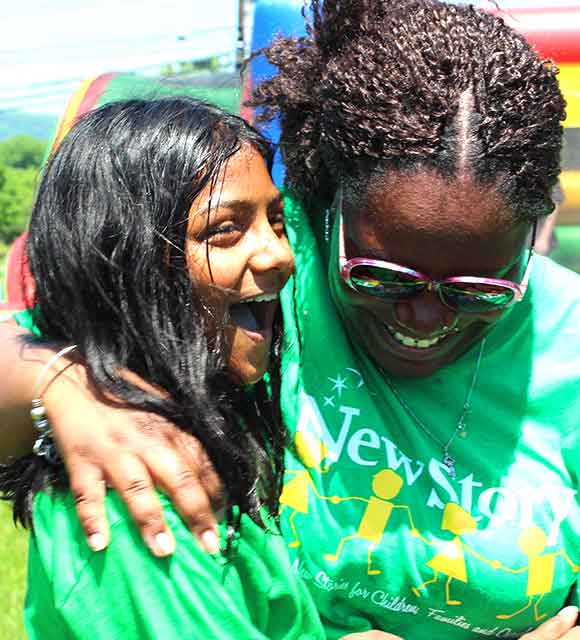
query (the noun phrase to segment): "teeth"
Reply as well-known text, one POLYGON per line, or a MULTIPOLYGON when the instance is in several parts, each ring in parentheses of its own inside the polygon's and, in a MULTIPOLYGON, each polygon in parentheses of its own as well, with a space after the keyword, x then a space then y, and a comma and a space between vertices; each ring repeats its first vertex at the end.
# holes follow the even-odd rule
POLYGON ((278 293, 266 293, 244 299, 239 301, 239 304, 261 302, 269 302, 278 300, 278 293))
POLYGON ((397 331, 391 326, 387 325, 387 327, 392 336, 399 342, 405 346, 420 349, 426 349, 433 346, 442 340, 446 336, 440 336, 430 339, 416 339, 410 336, 407 336, 397 331))

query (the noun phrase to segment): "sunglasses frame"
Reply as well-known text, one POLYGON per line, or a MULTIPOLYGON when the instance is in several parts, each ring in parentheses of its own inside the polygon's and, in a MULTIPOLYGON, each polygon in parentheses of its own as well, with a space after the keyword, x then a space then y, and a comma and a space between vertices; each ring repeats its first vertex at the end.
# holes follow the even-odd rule
MULTIPOLYGON (((503 279, 472 276, 455 276, 439 280, 433 279, 422 273, 408 267, 387 261, 368 258, 357 257, 349 259, 346 256, 342 207, 342 188, 339 188, 337 207, 339 230, 339 247, 338 264, 340 276, 345 283, 358 294, 365 295, 376 300, 380 300, 382 296, 376 296, 360 290, 352 281, 351 274, 353 267, 362 266, 384 268, 413 277, 418 280, 418 284, 425 283, 427 291, 434 290, 442 304, 456 312, 478 314, 504 310, 521 301, 524 297, 527 290, 531 268, 536 231, 536 221, 534 221, 532 232, 532 239, 525 271, 520 283, 503 279), (448 303, 444 298, 441 291, 441 286, 456 284, 480 284, 503 287, 512 291, 514 295, 508 303, 488 311, 471 311, 458 308, 448 303)), ((407 300, 413 296, 402 297, 401 301, 407 300)), ((423 289, 413 295, 418 295, 424 291, 423 289)), ((398 301, 392 301, 393 305, 398 301)))

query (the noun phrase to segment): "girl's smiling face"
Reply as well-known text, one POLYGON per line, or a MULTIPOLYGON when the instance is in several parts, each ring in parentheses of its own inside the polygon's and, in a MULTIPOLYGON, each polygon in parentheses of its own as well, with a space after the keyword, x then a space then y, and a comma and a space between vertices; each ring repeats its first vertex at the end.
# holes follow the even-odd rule
POLYGON ((219 310, 218 319, 223 311, 230 320, 225 329, 228 368, 242 383, 253 383, 259 380, 267 369, 272 338, 272 328, 280 291, 292 273, 294 265, 292 253, 285 233, 282 196, 273 183, 263 157, 252 146, 246 145, 225 163, 215 182, 204 189, 194 201, 189 216, 187 248, 189 270, 192 278, 202 293, 208 297, 209 306, 219 310))
MULTIPOLYGON (((434 280, 460 276, 498 277, 520 283, 529 254, 530 224, 516 220, 510 208, 494 186, 481 185, 468 176, 448 180, 431 170, 424 169, 413 172, 397 173, 373 181, 362 197, 349 199, 345 192, 343 216, 346 258, 365 257, 392 262, 424 273, 434 280)), ((376 363, 390 374, 411 377, 425 377, 458 358, 483 337, 505 312, 478 314, 457 312, 444 305, 434 290, 428 289, 413 297, 392 304, 354 291, 340 278, 337 257, 333 255, 330 265, 330 279, 332 293, 353 342, 361 344, 376 363)))

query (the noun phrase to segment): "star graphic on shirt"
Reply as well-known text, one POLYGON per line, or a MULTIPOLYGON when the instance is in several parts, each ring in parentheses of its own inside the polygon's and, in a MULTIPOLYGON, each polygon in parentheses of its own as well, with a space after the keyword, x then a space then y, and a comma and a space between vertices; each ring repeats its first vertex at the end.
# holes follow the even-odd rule
POLYGON ((328 379, 333 385, 332 390, 337 392, 339 398, 342 394, 342 390, 349 388, 346 383, 346 379, 339 375, 334 379, 329 377, 328 379))
POLYGON ((324 396, 324 406, 330 406, 335 407, 335 403, 334 396, 324 396))

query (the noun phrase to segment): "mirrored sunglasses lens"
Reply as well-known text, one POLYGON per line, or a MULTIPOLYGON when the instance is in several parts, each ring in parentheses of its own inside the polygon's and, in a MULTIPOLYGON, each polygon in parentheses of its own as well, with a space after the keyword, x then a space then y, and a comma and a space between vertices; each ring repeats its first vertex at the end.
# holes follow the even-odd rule
POLYGON ((441 294, 445 302, 459 311, 470 313, 488 313, 501 310, 510 305, 514 298, 515 292, 508 287, 503 287, 495 285, 467 283, 465 284, 450 284, 441 286, 441 294))
POLYGON ((352 268, 350 274, 351 282, 359 292, 389 300, 396 300, 405 299, 417 294, 425 287, 425 283, 405 273, 381 267, 376 267, 365 265, 357 265, 352 268))

